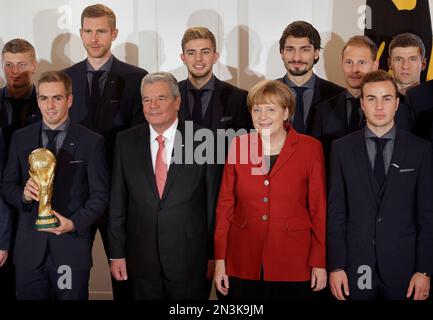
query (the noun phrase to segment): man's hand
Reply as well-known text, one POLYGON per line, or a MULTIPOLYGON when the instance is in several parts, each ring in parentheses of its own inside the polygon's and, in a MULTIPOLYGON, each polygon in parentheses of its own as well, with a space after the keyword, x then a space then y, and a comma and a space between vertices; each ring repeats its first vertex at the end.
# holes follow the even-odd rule
POLYGON ((344 295, 349 296, 350 292, 349 291, 348 279, 345 271, 344 270, 340 270, 338 271, 334 271, 330 272, 329 277, 330 286, 332 294, 339 300, 346 300, 344 296, 344 295), (344 294, 343 296, 342 286, 344 290, 344 294))
POLYGON ((31 200, 39 201, 39 189, 37 183, 31 178, 29 178, 24 188, 23 195, 24 200, 28 202, 33 201, 31 200))
POLYGON ((39 229, 39 231, 49 232, 54 234, 59 235, 66 233, 71 232, 75 230, 75 227, 73 221, 65 217, 64 217, 55 211, 53 209, 52 211, 54 214, 58 219, 60 223, 60 226, 56 228, 43 229, 39 229))
POLYGON ((114 259, 110 261, 110 270, 112 277, 118 281, 128 280, 126 279, 128 278, 126 264, 126 260, 127 259, 123 258, 121 259, 114 259))
POLYGON ((410 298, 414 292, 414 295, 413 300, 425 300, 427 299, 429 295, 430 285, 430 277, 421 273, 417 272, 412 276, 412 277, 410 281, 408 290, 407 291, 407 296, 405 297, 410 298))
POLYGON ((224 295, 224 296, 228 294, 229 286, 229 280, 228 276, 225 271, 225 260, 215 260, 215 265, 214 280, 216 288, 220 293, 224 295))
POLYGON ((215 261, 213 260, 208 260, 207 267, 207 273, 206 275, 207 279, 212 280, 215 270, 215 261))
POLYGON ((313 267, 311 273, 311 288, 315 291, 319 291, 325 288, 327 283, 327 274, 326 269, 322 268, 317 268, 313 267))
POLYGON ((8 256, 8 251, 4 250, 0 250, 0 267, 2 267, 6 263, 8 256))

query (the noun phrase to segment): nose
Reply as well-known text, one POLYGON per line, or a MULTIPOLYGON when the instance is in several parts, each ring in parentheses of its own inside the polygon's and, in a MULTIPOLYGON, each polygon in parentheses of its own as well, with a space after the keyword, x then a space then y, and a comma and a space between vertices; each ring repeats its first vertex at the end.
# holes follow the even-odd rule
POLYGON ((18 74, 20 71, 18 65, 14 64, 13 63, 12 68, 11 70, 13 74, 18 74))
POLYGON ((202 58, 202 54, 199 50, 195 55, 195 60, 197 61, 201 61, 203 57, 202 58))
POLYGON ((301 59, 301 57, 300 50, 295 49, 294 52, 294 60, 296 61, 300 61, 301 59))
POLYGON ((409 65, 408 60, 404 59, 402 61, 402 67, 403 69, 407 69, 409 65))
POLYGON ((97 32, 92 32, 91 35, 91 41, 93 42, 97 42, 98 40, 97 32))

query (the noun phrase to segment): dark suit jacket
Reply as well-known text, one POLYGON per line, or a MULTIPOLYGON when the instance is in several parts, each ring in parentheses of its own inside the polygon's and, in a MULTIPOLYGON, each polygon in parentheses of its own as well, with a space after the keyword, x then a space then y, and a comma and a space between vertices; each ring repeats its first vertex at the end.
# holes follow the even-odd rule
POLYGON ((92 105, 88 98, 89 93, 87 77, 86 60, 79 62, 64 71, 71 77, 73 85, 73 104, 69 112, 70 117, 72 121, 81 124, 105 137, 108 159, 110 165, 114 152, 114 146, 116 134, 139 123, 144 122, 144 118, 142 110, 140 87, 142 78, 147 74, 146 70, 131 65, 120 61, 113 56, 112 66, 102 92, 100 103, 102 105, 101 112, 97 116, 97 121, 95 122, 92 117, 92 105))
MULTIPOLYGON (((211 130, 224 129, 229 129, 231 128, 235 130, 242 129, 249 129, 253 128, 251 116, 247 106, 247 98, 248 92, 216 78, 215 81, 215 87, 213 95, 211 99, 210 106, 212 109, 211 130)), ((179 118, 181 121, 192 120, 192 116, 189 107, 188 102, 187 81, 185 80, 179 82, 179 88, 181 95, 181 104, 179 114, 179 118)))
POLYGON ((412 275, 416 272, 433 273, 433 204, 432 200, 433 180, 433 172, 432 151, 429 143, 403 130, 397 129, 397 133, 391 162, 382 198, 379 195, 379 187, 377 183, 368 158, 365 140, 364 130, 360 130, 334 142, 332 154, 330 184, 328 198, 327 237, 327 261, 329 270, 345 268, 349 279, 359 279, 358 266, 365 265, 378 269, 384 282, 391 287, 402 287, 407 286, 412 275))
MULTIPOLYGON (((108 227, 109 258, 126 258, 129 276, 150 279, 158 279, 161 275, 161 267, 168 280, 205 279, 207 257, 212 258, 209 250, 212 246, 214 214, 218 192, 213 168, 209 165, 171 163, 169 169, 162 199, 159 198, 152 164, 150 146, 150 129, 147 123, 118 134, 113 170, 108 227)), ((191 156, 193 141, 185 141, 185 125, 180 120, 174 148, 179 147, 183 156, 187 153, 191 156)))
POLYGON ((406 103, 411 111, 414 119, 413 129, 413 133, 422 138, 428 139, 433 142, 433 81, 431 80, 424 83, 422 83, 408 90, 406 96, 406 103))
MULTIPOLYGON (((346 105, 346 96, 347 92, 346 90, 331 98, 326 100, 315 106, 314 116, 311 134, 321 141, 324 149, 325 159, 327 164, 327 168, 329 168, 329 164, 332 142, 337 139, 345 136, 351 132, 347 126, 346 105)), ((408 107, 400 102, 395 118, 396 125, 400 128, 410 132, 413 126, 411 113, 408 107)), ((362 127, 365 125, 365 119, 363 116, 362 127)))
MULTIPOLYGON (((316 75, 316 78, 314 92, 312 102, 309 113, 307 117, 305 129, 305 134, 311 135, 312 129, 313 120, 315 116, 316 108, 314 107, 323 101, 328 99, 336 95, 345 90, 344 88, 329 81, 323 79, 316 75)), ((284 83, 284 77, 276 79, 284 83)))
POLYGON ((20 211, 14 257, 14 262, 18 267, 31 270, 39 266, 45 255, 48 248, 55 265, 69 265, 73 270, 90 268, 92 264, 92 249, 90 239, 89 228, 104 211, 108 201, 108 177, 103 138, 99 135, 81 126, 71 122, 62 147, 57 157, 52 204, 53 209, 73 221, 76 231, 58 236, 50 233, 37 231, 33 229, 38 209, 38 203, 25 204, 22 200, 24 186, 29 178, 28 155, 34 150, 40 147, 41 124, 40 122, 17 131, 13 136, 9 152, 9 158, 4 173, 3 179, 2 192, 8 202, 20 211))
MULTIPOLYGON (((9 207, 5 202, 2 196, 0 196, 0 250, 5 250, 9 251, 11 248, 12 224, 12 220, 11 211, 9 207)), ((3 173, 4 163, 7 156, 6 151, 4 139, 1 127, 0 130, 0 175, 2 176, 3 173)))

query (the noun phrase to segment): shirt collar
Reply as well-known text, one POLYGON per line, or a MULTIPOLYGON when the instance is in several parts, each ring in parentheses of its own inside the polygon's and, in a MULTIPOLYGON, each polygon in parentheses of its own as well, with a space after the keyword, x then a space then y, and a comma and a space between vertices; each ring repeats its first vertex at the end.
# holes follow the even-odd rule
MULTIPOLYGON (((302 85, 302 87, 309 89, 314 89, 315 81, 316 79, 316 75, 313 73, 311 77, 307 82, 302 85)), ((291 88, 297 87, 297 85, 288 78, 287 73, 284 77, 284 81, 287 86, 291 88)))
MULTIPOLYGON (((165 139, 166 141, 169 140, 174 140, 175 135, 178 124, 178 118, 176 118, 176 119, 170 127, 166 130, 164 132, 162 135, 165 139)), ((152 125, 149 124, 150 132, 150 141, 152 142, 160 135, 153 129, 152 125)))
POLYGON ((57 127, 53 129, 49 128, 42 120, 42 130, 58 130, 62 132, 67 130, 69 127, 70 121, 69 117, 68 117, 65 122, 64 122, 60 125, 57 127))
MULTIPOLYGON (((215 86, 215 77, 213 74, 211 78, 202 88, 199 89, 202 90, 214 90, 215 86)), ((197 88, 191 83, 189 79, 187 79, 187 87, 188 91, 193 90, 197 90, 197 88)))
MULTIPOLYGON (((111 70, 111 68, 113 61, 113 55, 111 55, 107 62, 102 65, 97 71, 105 71, 107 72, 111 70)), ((87 58, 86 61, 86 68, 87 72, 96 71, 93 67, 89 62, 87 58)))
MULTIPOLYGON (((388 132, 381 137, 381 138, 385 138, 391 140, 395 140, 396 134, 396 126, 394 125, 388 132)), ((370 138, 374 138, 377 137, 368 127, 366 124, 365 129, 365 137, 366 139, 370 138)))

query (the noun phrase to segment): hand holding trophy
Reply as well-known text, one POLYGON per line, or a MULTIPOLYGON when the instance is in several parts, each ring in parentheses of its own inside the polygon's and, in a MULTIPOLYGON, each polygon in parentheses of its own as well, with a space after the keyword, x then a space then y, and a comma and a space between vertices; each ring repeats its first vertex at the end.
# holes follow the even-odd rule
POLYGON ((28 159, 29 161, 29 172, 30 176, 38 186, 39 200, 38 216, 36 220, 34 228, 39 231, 43 231, 43 229, 52 229, 60 226, 59 220, 54 214, 51 207, 51 200, 53 192, 53 185, 56 163, 56 159, 52 152, 45 148, 38 148, 31 152, 28 159))

